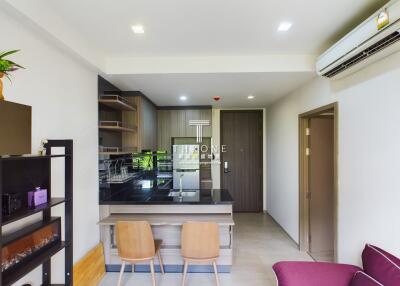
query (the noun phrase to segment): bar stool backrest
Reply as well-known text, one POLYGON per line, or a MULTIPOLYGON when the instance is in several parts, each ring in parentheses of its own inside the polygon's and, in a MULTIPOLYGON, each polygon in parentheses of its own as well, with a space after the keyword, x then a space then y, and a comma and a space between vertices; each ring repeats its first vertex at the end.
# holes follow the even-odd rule
POLYGON ((182 231, 182 247, 181 251, 184 258, 193 259, 211 259, 219 257, 220 248, 219 231, 219 227, 217 223, 209 222, 188 222, 183 224, 182 231))
POLYGON ((153 236, 150 224, 146 221, 119 221, 116 225, 116 236, 118 252, 119 256, 124 260, 141 260, 150 259, 155 256, 155 245, 153 236))

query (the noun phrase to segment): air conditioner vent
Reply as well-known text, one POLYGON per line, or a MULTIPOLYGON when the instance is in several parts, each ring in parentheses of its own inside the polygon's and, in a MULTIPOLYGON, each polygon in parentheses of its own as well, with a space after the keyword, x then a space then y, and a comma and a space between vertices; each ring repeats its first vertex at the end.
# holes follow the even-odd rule
POLYGON ((396 31, 361 52, 349 59, 344 62, 333 69, 322 75, 329 78, 331 78, 335 76, 353 66, 368 58, 389 46, 392 45, 400 40, 400 32, 396 31))

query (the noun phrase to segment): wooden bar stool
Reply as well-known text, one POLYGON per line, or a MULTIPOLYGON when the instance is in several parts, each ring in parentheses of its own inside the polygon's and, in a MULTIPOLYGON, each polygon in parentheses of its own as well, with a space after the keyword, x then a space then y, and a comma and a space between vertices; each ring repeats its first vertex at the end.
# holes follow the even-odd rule
POLYGON ((120 286, 126 262, 134 264, 139 262, 148 261, 150 262, 150 266, 152 278, 152 285, 156 286, 155 278, 154 263, 154 259, 157 254, 162 274, 164 274, 164 269, 162 259, 160 253, 161 240, 154 240, 150 224, 145 221, 128 222, 124 221, 119 221, 116 225, 116 236, 118 253, 122 261, 122 265, 117 286, 120 286))
POLYGON ((217 223, 205 222, 188 222, 183 224, 182 231, 182 247, 181 251, 184 259, 184 268, 182 286, 184 286, 186 278, 189 262, 205 263, 212 263, 214 270, 217 285, 219 286, 219 280, 216 261, 219 256, 220 250, 219 231, 219 227, 217 223))

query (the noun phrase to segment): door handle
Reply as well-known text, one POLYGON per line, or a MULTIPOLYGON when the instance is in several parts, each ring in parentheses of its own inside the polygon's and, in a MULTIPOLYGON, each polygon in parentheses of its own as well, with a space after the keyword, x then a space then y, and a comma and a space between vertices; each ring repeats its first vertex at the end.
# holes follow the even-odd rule
POLYGON ((224 173, 228 173, 231 172, 228 167, 228 162, 226 161, 224 161, 224 173))

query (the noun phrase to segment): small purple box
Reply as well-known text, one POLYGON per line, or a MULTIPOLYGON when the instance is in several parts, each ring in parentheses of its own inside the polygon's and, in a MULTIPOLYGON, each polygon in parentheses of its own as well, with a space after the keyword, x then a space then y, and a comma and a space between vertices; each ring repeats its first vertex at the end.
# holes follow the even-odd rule
POLYGON ((47 190, 45 189, 36 188, 35 191, 32 191, 28 192, 28 206, 30 207, 34 207, 47 203, 47 190))

